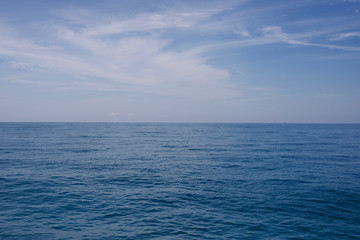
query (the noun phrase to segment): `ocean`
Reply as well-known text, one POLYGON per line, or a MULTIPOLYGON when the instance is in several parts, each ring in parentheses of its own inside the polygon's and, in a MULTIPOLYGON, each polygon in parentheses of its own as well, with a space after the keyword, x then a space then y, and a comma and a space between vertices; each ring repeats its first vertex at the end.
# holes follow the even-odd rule
POLYGON ((182 123, 0 123, 0 239, 360 239, 360 124, 258 124, 182 123))

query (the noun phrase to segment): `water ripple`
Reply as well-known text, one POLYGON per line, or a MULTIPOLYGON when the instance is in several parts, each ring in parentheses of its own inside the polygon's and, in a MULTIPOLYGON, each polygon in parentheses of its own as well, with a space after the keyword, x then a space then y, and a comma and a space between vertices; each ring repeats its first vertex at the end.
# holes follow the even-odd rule
POLYGON ((0 123, 0 239, 231 239, 360 239, 359 207, 360 203, 360 125, 254 124, 184 124, 50 123, 0 123))

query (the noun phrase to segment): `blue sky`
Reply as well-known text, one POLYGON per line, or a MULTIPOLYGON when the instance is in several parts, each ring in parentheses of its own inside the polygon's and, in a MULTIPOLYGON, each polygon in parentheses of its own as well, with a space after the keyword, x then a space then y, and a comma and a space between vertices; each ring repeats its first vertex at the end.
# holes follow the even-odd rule
POLYGON ((360 0, 304 0, 298 1, 278 0, 196 1, 132 1, 110 0, 98 1, 0 0, 0 121, 115 121, 206 122, 299 122, 360 123, 360 0))

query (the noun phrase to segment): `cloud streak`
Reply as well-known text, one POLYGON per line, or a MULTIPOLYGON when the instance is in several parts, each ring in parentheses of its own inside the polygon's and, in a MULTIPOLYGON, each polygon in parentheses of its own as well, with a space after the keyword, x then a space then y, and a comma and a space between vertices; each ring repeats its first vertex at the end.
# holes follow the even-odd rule
MULTIPOLYGON (((113 85, 115 89, 146 91, 163 95, 181 95, 192 92, 197 96, 195 89, 201 90, 203 85, 212 86, 218 89, 223 87, 222 81, 226 80, 228 74, 226 70, 215 68, 207 64, 205 59, 193 51, 176 51, 164 50, 170 41, 162 37, 149 35, 145 36, 123 36, 108 40, 107 35, 136 31, 165 29, 169 27, 181 28, 186 27, 189 21, 176 16, 179 20, 174 24, 167 23, 174 18, 168 19, 169 13, 163 16, 157 15, 146 16, 141 15, 134 19, 93 28, 80 29, 76 31, 65 26, 59 27, 54 35, 57 45, 53 47, 44 47, 29 40, 3 36, 0 40, 0 53, 13 59, 12 67, 19 67, 31 69, 35 66, 46 71, 55 71, 66 75, 92 79, 97 78, 113 85), (73 54, 65 48, 66 44, 76 49, 77 54, 73 54), (140 27, 142 22, 149 24, 144 27, 140 27), (126 26, 125 30, 120 26, 126 26)), ((189 17, 191 23, 194 14, 186 14, 182 18, 189 17)), ((93 86, 97 87, 97 84, 84 83, 85 87, 93 86)), ((198 16, 203 14, 194 15, 198 16)))
POLYGON ((348 40, 346 39, 360 38, 360 32, 347 32, 349 33, 344 33, 336 34, 335 36, 330 39, 334 41, 348 40))
MULTIPOLYGON (((63 21, 55 21, 49 24, 51 31, 46 32, 50 45, 44 45, 35 40, 16 34, 3 27, 0 33, 0 54, 7 56, 11 59, 10 67, 35 72, 34 76, 43 73, 60 73, 64 78, 64 88, 78 88, 82 86, 87 89, 133 91, 146 92, 163 96, 218 98, 232 97, 241 95, 239 88, 231 80, 231 76, 228 69, 210 64, 208 59, 212 52, 221 49, 243 48, 278 43, 307 47, 314 47, 353 51, 359 51, 360 47, 354 46, 330 44, 323 42, 319 43, 313 40, 317 33, 298 32, 290 34, 284 31, 282 26, 276 25, 252 25, 247 23, 247 19, 253 19, 258 13, 268 12, 270 8, 257 9, 251 9, 250 14, 245 11, 234 12, 233 8, 227 6, 222 8, 217 5, 216 7, 196 8, 184 11, 178 10, 170 10, 153 13, 141 13, 125 17, 106 16, 95 22, 90 18, 91 12, 80 10, 78 15, 65 13, 59 14, 63 21), (216 40, 208 40, 205 36, 213 36, 220 33, 228 37, 220 41, 216 40), (187 35, 195 36, 198 41, 185 39, 181 42, 177 37, 187 35), (201 28, 200 34, 195 32, 201 28), (227 17, 226 13, 232 13, 227 17)), ((331 40, 338 41, 360 36, 359 32, 349 32, 336 34, 331 40)), ((18 82, 29 83, 33 80, 19 80, 18 82)), ((243 1, 232 6, 236 7, 247 2, 243 1)), ((33 84, 39 84, 39 80, 34 79, 33 84)), ((289 3, 287 7, 295 7, 289 3)))
MULTIPOLYGON (((360 47, 346 46, 328 44, 307 42, 299 40, 294 39, 289 35, 284 32, 283 31, 281 27, 277 26, 267 26, 262 29, 263 32, 265 37, 271 39, 277 40, 291 45, 308 46, 333 49, 338 49, 350 51, 360 51, 360 47)), ((341 35, 341 39, 349 37, 357 36, 353 33, 349 34, 341 35)))

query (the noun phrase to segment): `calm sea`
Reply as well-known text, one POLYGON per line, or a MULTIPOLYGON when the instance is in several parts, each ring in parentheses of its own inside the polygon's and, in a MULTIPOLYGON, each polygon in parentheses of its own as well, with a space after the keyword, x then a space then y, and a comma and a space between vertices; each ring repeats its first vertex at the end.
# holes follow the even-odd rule
POLYGON ((360 239, 360 125, 342 124, 177 124, 155 123, 0 123, 0 239, 360 239))

